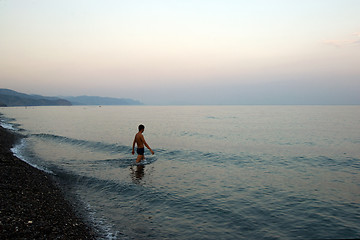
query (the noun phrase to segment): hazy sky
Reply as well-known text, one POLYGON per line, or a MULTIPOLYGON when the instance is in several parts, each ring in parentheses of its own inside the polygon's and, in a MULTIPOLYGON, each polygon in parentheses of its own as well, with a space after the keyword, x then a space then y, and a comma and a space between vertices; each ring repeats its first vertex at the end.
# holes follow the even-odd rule
POLYGON ((335 104, 360 103, 360 0, 144 0, 0 0, 0 88, 8 88, 23 92, 47 95, 93 95, 134 98, 148 104, 305 104, 311 103, 324 104, 335 104))

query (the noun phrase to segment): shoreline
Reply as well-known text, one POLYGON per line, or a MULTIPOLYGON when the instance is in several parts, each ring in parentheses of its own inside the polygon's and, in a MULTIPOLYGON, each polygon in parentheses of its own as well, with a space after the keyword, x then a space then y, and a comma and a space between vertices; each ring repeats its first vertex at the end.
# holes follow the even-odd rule
POLYGON ((71 204, 66 198, 64 193, 50 174, 42 171, 31 166, 15 156, 10 150, 21 136, 13 132, 0 126, 0 239, 64 239, 96 239, 98 236, 95 230, 87 224, 85 220, 76 213, 74 204, 71 204))

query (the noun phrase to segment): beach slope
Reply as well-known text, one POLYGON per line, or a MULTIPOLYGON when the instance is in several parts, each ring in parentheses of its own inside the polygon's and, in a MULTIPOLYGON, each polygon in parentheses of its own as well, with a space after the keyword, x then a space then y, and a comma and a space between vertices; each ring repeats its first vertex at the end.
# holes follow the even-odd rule
POLYGON ((62 192, 52 179, 52 176, 31 166, 14 156, 10 150, 17 138, 15 134, 0 126, 0 239, 95 239, 95 233, 81 218, 76 215, 72 205, 64 197, 62 192))

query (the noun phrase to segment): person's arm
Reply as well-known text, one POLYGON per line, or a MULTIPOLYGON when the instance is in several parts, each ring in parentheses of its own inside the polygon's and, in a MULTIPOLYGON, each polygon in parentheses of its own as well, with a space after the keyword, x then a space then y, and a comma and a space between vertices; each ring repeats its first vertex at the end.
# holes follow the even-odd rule
POLYGON ((135 139, 137 138, 134 138, 132 149, 132 153, 134 156, 135 153, 135 149, 134 151, 135 145, 135 141, 136 143, 135 139))
POLYGON ((145 139, 142 135, 142 139, 145 146, 149 149, 152 154, 154 154, 154 152, 150 147, 145 140, 145 139))

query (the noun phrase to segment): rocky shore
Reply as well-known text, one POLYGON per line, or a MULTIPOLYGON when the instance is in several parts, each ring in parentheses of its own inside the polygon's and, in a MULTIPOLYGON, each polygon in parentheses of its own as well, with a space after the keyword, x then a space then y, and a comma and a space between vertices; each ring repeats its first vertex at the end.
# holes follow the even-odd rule
POLYGON ((96 239, 96 232, 84 222, 75 212, 71 203, 64 198, 64 194, 54 181, 52 176, 31 166, 14 156, 10 150, 17 139, 17 135, 6 129, 0 127, 0 239, 96 239))

